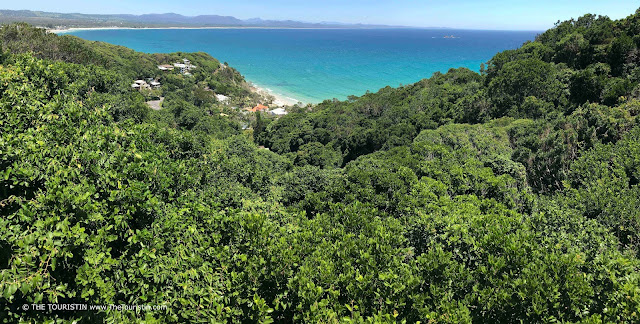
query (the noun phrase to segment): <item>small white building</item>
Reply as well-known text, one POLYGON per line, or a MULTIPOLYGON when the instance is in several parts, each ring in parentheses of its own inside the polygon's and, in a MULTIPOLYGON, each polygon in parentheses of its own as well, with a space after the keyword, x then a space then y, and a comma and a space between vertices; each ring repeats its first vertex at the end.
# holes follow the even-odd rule
POLYGON ((170 65, 158 65, 158 69, 160 69, 162 71, 172 71, 174 68, 174 66, 170 65))
POLYGON ((269 110, 269 114, 281 116, 288 114, 288 113, 285 109, 281 108, 277 108, 270 111, 269 110))
POLYGON ((188 72, 191 70, 197 68, 197 66, 191 64, 191 62, 187 59, 183 59, 183 63, 173 63, 173 67, 178 68, 179 68, 181 73, 184 74, 190 73, 188 72))
POLYGON ((144 80, 135 80, 133 84, 131 86, 132 88, 137 90, 144 89, 151 89, 151 86, 144 80))
POLYGON ((193 67, 192 65, 188 64, 178 63, 174 63, 173 66, 180 69, 180 73, 185 74, 189 72, 193 67))
POLYGON ((161 83, 157 81, 153 80, 155 81, 152 81, 148 84, 152 87, 150 88, 156 89, 160 87, 161 85, 161 83))
POLYGON ((218 101, 222 103, 226 103, 228 102, 230 98, 227 96, 220 94, 216 94, 215 96, 218 101))

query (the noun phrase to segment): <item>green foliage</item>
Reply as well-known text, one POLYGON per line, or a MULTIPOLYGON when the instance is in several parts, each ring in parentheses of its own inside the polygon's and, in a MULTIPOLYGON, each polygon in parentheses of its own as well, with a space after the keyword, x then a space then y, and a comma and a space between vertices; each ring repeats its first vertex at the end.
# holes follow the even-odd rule
POLYGON ((640 214, 640 140, 637 53, 640 12, 620 21, 588 15, 560 24, 520 48, 496 54, 481 74, 460 68, 396 89, 388 88, 344 101, 330 101, 274 119, 256 113, 253 133, 241 133, 238 121, 249 122, 216 101, 215 94, 230 95, 237 104, 254 100, 241 74, 203 53, 145 54, 114 46, 47 34, 23 24, 2 27, 0 65, 0 322, 42 322, 177 323, 188 322, 338 322, 399 323, 640 322, 640 214), (13 306, 34 303, 165 305, 164 311, 25 312, 13 306), (132 78, 160 77, 163 103, 161 111, 150 111, 143 94, 129 89, 132 78), (174 72, 160 74, 155 67, 184 58, 198 66, 190 77, 174 72))
POLYGON ((342 158, 340 152, 337 151, 330 147, 327 147, 317 142, 311 142, 300 147, 295 158, 294 163, 299 166, 310 165, 321 167, 339 167, 342 163, 342 158))
POLYGON ((491 78, 489 84, 489 93, 497 110, 492 115, 495 117, 505 116, 524 117, 532 116, 524 112, 517 110, 524 102, 525 98, 530 97, 535 97, 545 101, 559 105, 563 99, 562 94, 564 86, 559 75, 560 72, 556 66, 538 59, 522 59, 504 64, 495 77, 491 78))
POLYGON ((640 218, 638 201, 640 172, 640 128, 636 127, 616 143, 602 144, 597 145, 572 165, 568 180, 572 190, 566 194, 566 199, 575 205, 586 217, 596 219, 607 227, 619 238, 621 243, 634 249, 636 253, 640 252, 640 218))

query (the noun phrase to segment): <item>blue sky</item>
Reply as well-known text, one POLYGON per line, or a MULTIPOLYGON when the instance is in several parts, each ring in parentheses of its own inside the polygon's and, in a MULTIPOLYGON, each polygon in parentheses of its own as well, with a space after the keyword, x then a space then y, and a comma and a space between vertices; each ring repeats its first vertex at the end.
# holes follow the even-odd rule
POLYGON ((118 0, 98 1, 74 0, 70 1, 58 0, 25 0, 21 1, 2 1, 6 4, 0 4, 0 9, 23 9, 58 12, 101 13, 129 13, 134 14, 174 12, 187 15, 213 14, 234 16, 242 19, 258 17, 265 19, 288 19, 315 22, 323 21, 398 25, 428 27, 445 27, 479 29, 542 30, 552 27, 557 20, 564 20, 587 13, 606 15, 614 19, 625 17, 635 12, 640 6, 640 0, 525 0, 452 0, 446 1, 424 0, 270 0, 193 0, 187 1, 165 0, 118 0))

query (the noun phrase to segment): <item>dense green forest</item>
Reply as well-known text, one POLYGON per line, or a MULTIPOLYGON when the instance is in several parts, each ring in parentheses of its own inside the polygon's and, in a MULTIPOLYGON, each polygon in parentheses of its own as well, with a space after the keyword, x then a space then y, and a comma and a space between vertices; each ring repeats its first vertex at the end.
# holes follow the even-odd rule
POLYGON ((640 323, 640 51, 640 11, 618 22, 594 14, 559 23, 519 49, 498 53, 478 72, 457 68, 414 84, 309 107, 293 107, 290 114, 275 120, 259 114, 252 120, 253 131, 241 130, 245 117, 215 100, 214 92, 231 96, 238 104, 256 102, 241 75, 203 53, 143 54, 120 47, 49 34, 23 24, 4 26, 0 31, 0 300, 0 318, 4 322, 221 322, 516 323, 521 322, 640 323), (142 312, 117 310, 60 312, 23 311, 19 306, 33 303, 165 305, 167 310, 142 312), (161 77, 165 102, 162 110, 153 111, 144 104, 146 94, 129 89, 132 78, 161 77), (176 73, 160 75, 155 66, 186 57, 200 68, 191 78, 176 73))

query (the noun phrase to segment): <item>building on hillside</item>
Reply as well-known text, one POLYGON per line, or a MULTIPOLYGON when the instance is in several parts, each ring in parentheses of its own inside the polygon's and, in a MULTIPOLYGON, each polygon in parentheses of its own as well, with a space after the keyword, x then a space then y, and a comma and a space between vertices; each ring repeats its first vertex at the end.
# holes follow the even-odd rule
POLYGON ((180 63, 173 63, 174 67, 180 69, 180 73, 184 74, 189 71, 187 67, 187 65, 180 63))
POLYGON ((158 68, 159 69, 163 71, 172 71, 174 68, 174 66, 166 64, 164 65, 159 65, 158 68))
POLYGON ((269 109, 268 107, 261 104, 258 104, 258 105, 250 109, 251 112, 264 111, 268 110, 269 109))
POLYGON ((144 80, 135 80, 133 84, 132 83, 132 88, 140 90, 143 89, 151 89, 150 85, 144 80), (136 85, 138 86, 135 86, 136 85))
POLYGON ((227 96, 220 94, 216 94, 215 96, 218 101, 222 103, 228 103, 228 102, 230 98, 227 96))
POLYGON ((190 71, 193 69, 197 68, 197 66, 191 64, 189 60, 184 59, 183 61, 186 63, 175 63, 172 65, 176 68, 180 69, 180 73, 185 74, 190 74, 190 71))
POLYGON ((276 108, 278 109, 274 109, 270 111, 269 110, 269 114, 273 115, 282 116, 288 114, 288 113, 285 109, 281 108, 276 108))
POLYGON ((144 80, 135 80, 131 86, 133 89, 138 90, 147 89, 147 90, 160 88, 161 83, 151 78, 147 79, 149 80, 148 82, 144 80))

